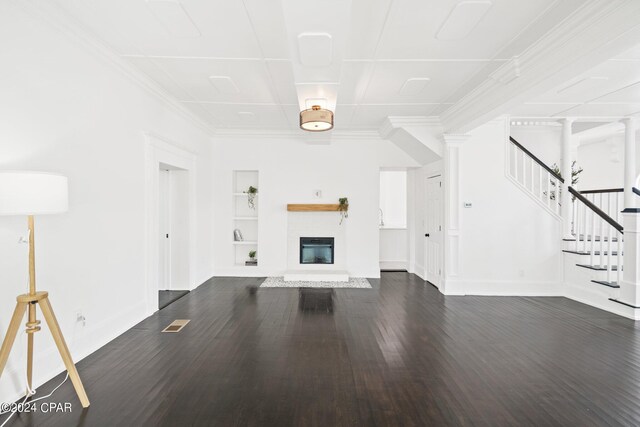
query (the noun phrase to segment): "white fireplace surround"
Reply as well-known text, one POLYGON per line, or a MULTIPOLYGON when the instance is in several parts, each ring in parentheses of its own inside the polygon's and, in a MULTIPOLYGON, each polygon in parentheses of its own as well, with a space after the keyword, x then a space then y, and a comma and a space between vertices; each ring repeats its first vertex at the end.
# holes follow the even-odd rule
POLYGON ((349 221, 345 221, 340 225, 340 214, 337 212, 300 212, 288 211, 287 258, 287 269, 289 272, 314 271, 323 272, 336 271, 346 271, 347 262, 346 249, 346 228, 349 221), (334 264, 300 264, 300 237, 334 237, 334 264))

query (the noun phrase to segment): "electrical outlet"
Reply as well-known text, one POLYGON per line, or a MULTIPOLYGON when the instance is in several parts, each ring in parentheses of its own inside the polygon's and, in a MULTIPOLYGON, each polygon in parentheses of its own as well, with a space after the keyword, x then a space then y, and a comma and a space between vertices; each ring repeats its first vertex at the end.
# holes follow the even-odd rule
POLYGON ((82 327, 86 326, 86 318, 82 313, 81 311, 77 311, 76 314, 76 323, 81 323, 82 327))

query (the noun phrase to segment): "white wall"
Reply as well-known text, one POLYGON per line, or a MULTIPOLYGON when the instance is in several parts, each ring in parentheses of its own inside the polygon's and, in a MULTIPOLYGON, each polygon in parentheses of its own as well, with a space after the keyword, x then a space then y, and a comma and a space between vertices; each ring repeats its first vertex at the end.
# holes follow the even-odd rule
POLYGON ((600 189, 611 188, 622 188, 624 185, 624 135, 615 135, 598 141, 581 143, 578 148, 578 162, 584 171, 580 174, 579 187, 582 190, 600 189))
MULTIPOLYGON (((145 303, 145 141, 143 131, 152 131, 197 154, 197 195, 196 217, 198 230, 194 285, 212 276, 212 234, 210 139, 205 133, 154 95, 138 86, 97 53, 92 52, 23 10, 13 2, 0 2, 0 118, 0 169, 53 171, 69 176, 70 208, 67 214, 36 218, 37 288, 50 291, 50 298, 74 356, 77 361, 143 319, 148 314, 145 303), (82 311, 87 320, 85 328, 75 323, 76 311, 82 311)), ((26 291, 26 246, 17 244, 18 237, 25 234, 26 217, 0 217, 0 270, 2 274, 0 293, 0 334, 4 335, 18 294, 26 291)), ((21 332, 0 385, 0 401, 12 401, 24 390, 25 338, 21 332)), ((63 369, 46 328, 36 336, 35 384, 40 384, 63 369)))
MULTIPOLYGON (((343 223, 347 248, 347 270, 352 276, 367 277, 379 277, 378 209, 379 205, 379 171, 381 167, 399 167, 416 166, 415 162, 391 143, 377 139, 345 141, 341 139, 328 145, 312 145, 305 143, 302 133, 300 138, 215 137, 213 150, 215 214, 216 220, 214 234, 221 237, 216 238, 214 255, 216 275, 278 275, 287 270, 287 215, 286 204, 291 203, 337 203, 339 197, 349 197, 349 218, 343 223), (260 175, 259 238, 259 264, 257 268, 234 267, 232 237, 232 170, 258 170, 260 175), (318 199, 313 196, 314 190, 322 190, 322 198, 318 199)), ((335 213, 335 222, 339 223, 339 214, 335 213)))
POLYGON ((561 157, 561 149, 562 127, 559 123, 556 125, 514 125, 510 127, 510 135, 537 157, 550 167, 554 164, 560 165, 561 157))
POLYGON ((384 222, 384 227, 401 228, 406 228, 407 224, 407 172, 404 170, 384 170, 380 172, 380 209, 382 210, 384 222))
POLYGON ((562 279, 561 250, 561 224, 555 217, 541 207, 508 179, 505 173, 505 153, 510 129, 504 120, 495 120, 474 130, 468 140, 464 142, 460 154, 460 204, 470 201, 474 207, 461 209, 460 228, 459 272, 457 277, 446 285, 447 293, 477 294, 542 295, 552 295, 560 293, 559 285, 562 279))

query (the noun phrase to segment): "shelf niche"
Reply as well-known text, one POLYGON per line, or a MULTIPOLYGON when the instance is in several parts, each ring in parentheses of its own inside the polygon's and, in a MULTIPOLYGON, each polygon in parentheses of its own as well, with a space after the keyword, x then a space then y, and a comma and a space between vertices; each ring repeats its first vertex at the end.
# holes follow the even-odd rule
MULTIPOLYGON (((255 170, 235 170, 233 173, 233 186, 232 191, 233 215, 232 220, 234 230, 239 229, 243 236, 244 241, 233 241, 233 253, 234 265, 240 267, 246 267, 245 261, 249 261, 248 252, 252 250, 258 250, 258 195, 255 198, 255 209, 251 209, 248 205, 247 194, 246 192, 250 185, 259 189, 259 173, 255 170)), ((251 267, 256 267, 254 263, 251 267)))

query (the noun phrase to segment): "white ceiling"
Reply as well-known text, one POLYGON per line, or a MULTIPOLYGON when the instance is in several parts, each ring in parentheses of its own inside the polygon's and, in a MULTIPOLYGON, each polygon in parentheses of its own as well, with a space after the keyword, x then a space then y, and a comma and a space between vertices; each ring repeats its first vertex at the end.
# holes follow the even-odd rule
MULTIPOLYGON (((116 52, 159 84, 192 111, 216 128, 298 129, 298 110, 309 106, 314 98, 335 111, 335 130, 377 130, 387 116, 437 116, 509 58, 523 50, 551 27, 566 17, 581 0, 327 0, 320 1, 298 0, 54 0, 116 52), (457 31, 468 35, 458 40, 442 40, 457 31), (447 19, 455 14, 462 20, 457 23, 447 19), (471 22, 477 14, 480 22, 471 22)), ((597 115, 612 111, 629 114, 640 109, 640 50, 608 62, 589 76, 608 77, 608 81, 591 79, 582 91, 579 86, 540 97, 513 113, 528 116, 548 116, 567 113, 597 115)))
POLYGON ((605 121, 609 119, 614 120, 627 116, 640 116, 640 45, 629 51, 602 63, 586 72, 513 110, 512 115, 525 118, 576 117, 585 120, 593 119, 605 121))

